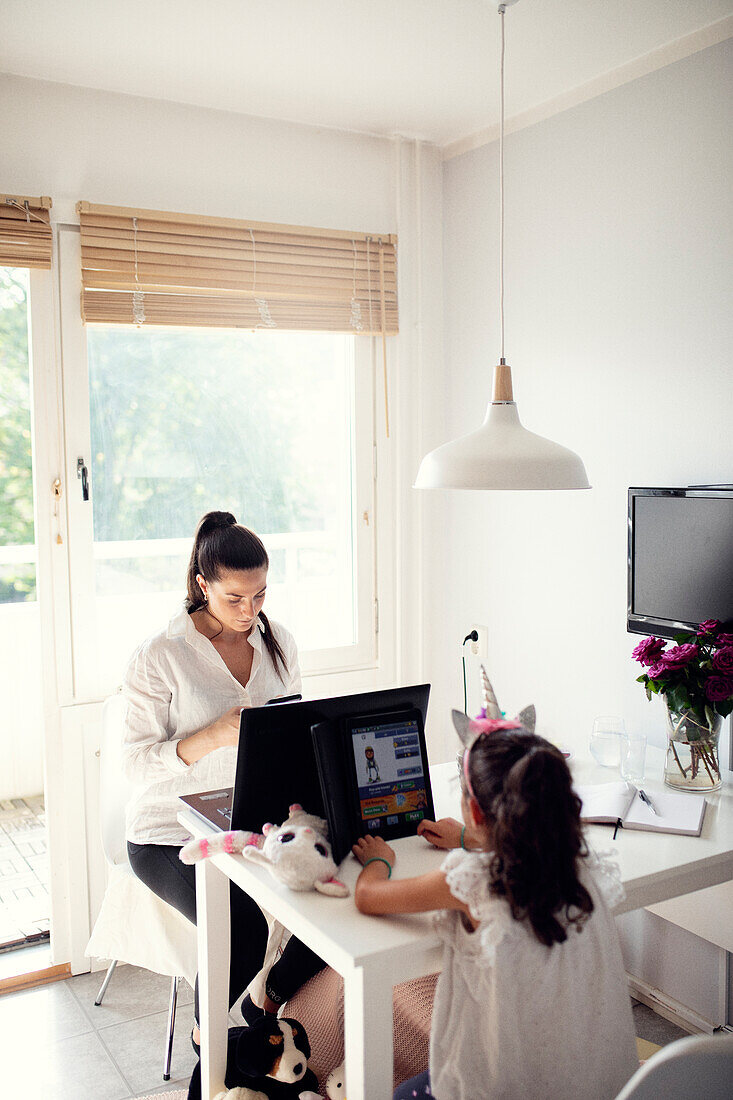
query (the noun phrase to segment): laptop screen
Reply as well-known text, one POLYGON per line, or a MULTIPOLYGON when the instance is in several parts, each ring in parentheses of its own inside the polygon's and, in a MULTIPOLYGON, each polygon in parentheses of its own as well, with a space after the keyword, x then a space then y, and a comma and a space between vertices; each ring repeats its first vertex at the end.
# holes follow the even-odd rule
POLYGON ((351 744, 358 791, 358 808, 361 821, 367 831, 381 832, 402 822, 416 824, 423 818, 428 807, 428 793, 426 785, 426 770, 417 718, 396 716, 372 722, 367 718, 357 719, 350 727, 351 744))

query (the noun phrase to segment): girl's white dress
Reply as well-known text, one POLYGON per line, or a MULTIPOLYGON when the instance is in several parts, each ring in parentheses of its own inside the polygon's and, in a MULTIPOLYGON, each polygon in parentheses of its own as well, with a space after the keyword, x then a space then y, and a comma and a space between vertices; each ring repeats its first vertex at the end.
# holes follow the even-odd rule
POLYGON ((444 911, 436 918, 445 946, 442 972, 437 985, 432 1024, 430 1060, 431 1092, 439 1100, 612 1100, 638 1066, 630 1000, 615 924, 609 908, 624 896, 616 868, 609 860, 593 855, 585 860, 581 879, 594 901, 594 911, 578 933, 571 924, 566 941, 548 948, 538 941, 527 922, 514 920, 506 900, 488 894, 488 854, 453 850, 441 865, 453 895, 467 904, 473 917, 480 922, 475 931, 468 931, 459 911, 444 911))

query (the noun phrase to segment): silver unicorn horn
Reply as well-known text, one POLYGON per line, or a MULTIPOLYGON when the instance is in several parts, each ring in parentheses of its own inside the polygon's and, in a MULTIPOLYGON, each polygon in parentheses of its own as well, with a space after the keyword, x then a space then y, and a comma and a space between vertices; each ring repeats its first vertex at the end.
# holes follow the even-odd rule
POLYGON ((501 719, 502 713, 499 707, 493 688, 486 672, 485 668, 482 663, 480 667, 482 695, 486 712, 486 717, 493 719, 501 719))
POLYGON ((534 704, 531 704, 521 710, 517 717, 523 727, 530 732, 534 734, 536 727, 536 710, 534 704))

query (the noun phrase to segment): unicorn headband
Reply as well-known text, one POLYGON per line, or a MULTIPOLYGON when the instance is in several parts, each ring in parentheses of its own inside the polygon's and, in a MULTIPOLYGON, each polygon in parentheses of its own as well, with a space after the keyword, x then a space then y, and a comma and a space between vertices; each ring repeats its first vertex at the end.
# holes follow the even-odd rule
POLYGON ((536 710, 533 704, 522 709, 515 719, 506 719, 503 715, 484 666, 480 665, 482 697, 484 704, 481 715, 474 719, 468 718, 463 712, 453 709, 452 716, 454 726, 464 747, 460 764, 468 792, 471 797, 475 797, 470 780, 468 765, 471 750, 479 737, 501 731, 523 728, 531 733, 535 733, 536 721, 536 710))

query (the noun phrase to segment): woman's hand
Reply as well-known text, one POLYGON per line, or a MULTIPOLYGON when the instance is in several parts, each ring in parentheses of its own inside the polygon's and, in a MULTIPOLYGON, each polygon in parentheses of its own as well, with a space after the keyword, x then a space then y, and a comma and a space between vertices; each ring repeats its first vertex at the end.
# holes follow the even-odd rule
MULTIPOLYGON (((425 819, 420 822, 417 829, 418 835, 422 836, 434 846, 443 849, 452 849, 461 847, 461 837, 464 827, 462 823, 452 818, 443 818, 437 821, 425 819)), ((468 847, 469 835, 469 828, 466 827, 464 838, 464 845, 468 847)))
POLYGON ((227 711, 208 728, 217 747, 234 746, 238 745, 241 712, 244 708, 240 706, 236 706, 227 711))
POLYGON ((352 853, 363 866, 369 859, 374 858, 385 859, 392 868, 396 860, 396 852, 382 838, 377 836, 368 835, 359 839, 352 847, 352 853))
POLYGON ((189 766, 219 748, 238 745, 240 718, 244 706, 236 706, 225 712, 222 716, 209 726, 189 736, 178 741, 176 745, 176 753, 181 760, 189 766))

